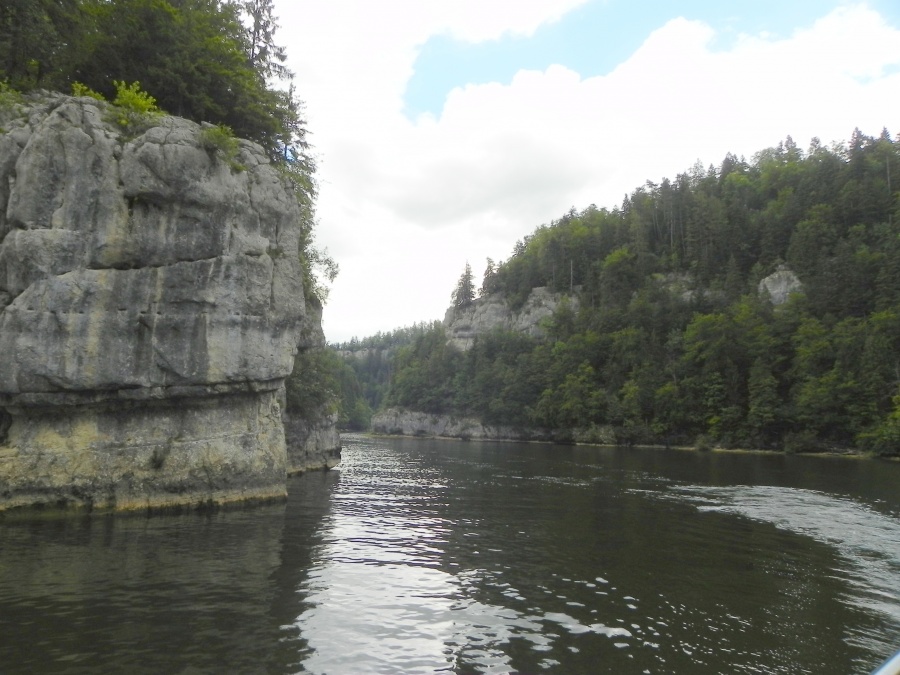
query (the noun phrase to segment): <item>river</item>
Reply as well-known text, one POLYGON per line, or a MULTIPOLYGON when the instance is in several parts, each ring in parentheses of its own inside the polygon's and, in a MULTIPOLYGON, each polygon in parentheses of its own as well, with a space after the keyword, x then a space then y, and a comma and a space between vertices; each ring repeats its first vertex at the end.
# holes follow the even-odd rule
POLYGON ((434 673, 808 673, 817 675, 867 673, 900 647, 900 464, 860 459, 350 437, 339 468, 292 478, 287 504, 173 516, 8 517, 0 522, 0 673, 434 673))

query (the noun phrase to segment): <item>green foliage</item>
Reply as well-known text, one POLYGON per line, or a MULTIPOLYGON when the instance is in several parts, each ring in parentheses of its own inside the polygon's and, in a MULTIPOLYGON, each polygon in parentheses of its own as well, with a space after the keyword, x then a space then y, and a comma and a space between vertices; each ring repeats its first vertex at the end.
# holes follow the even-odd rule
POLYGON ((5 109, 10 108, 22 102, 22 95, 5 81, 0 81, 0 109, 5 109))
MULTIPOLYGON (((112 82, 141 82, 162 108, 180 117, 230 126, 237 136, 261 143, 274 161, 300 163, 302 170, 291 169, 312 199, 309 176, 301 177, 299 173, 314 171, 309 155, 302 105, 290 83, 291 74, 284 66, 286 51, 276 44, 275 35, 278 26, 272 0, 116 0, 8 0, 0 5, 0 79, 23 91, 39 88, 66 90, 76 81, 111 100, 117 94, 112 82), (275 88, 274 81, 287 81, 287 88, 275 88)), ((142 105, 145 101, 128 96, 126 104, 142 105)))
POLYGON ((394 377, 386 404, 428 412, 440 412, 448 409, 452 404, 454 393, 454 379, 461 363, 461 353, 449 345, 442 326, 436 323, 433 329, 417 338, 413 343, 398 350, 394 358, 394 377))
POLYGON ((292 373, 286 382, 287 409, 290 414, 309 419, 314 419, 326 414, 338 413, 338 425, 340 429, 364 430, 369 427, 372 411, 362 394, 359 383, 353 370, 332 348, 315 348, 298 351, 292 373))
POLYGON ((136 81, 129 85, 122 81, 115 81, 114 79, 113 83, 116 89, 116 95, 113 101, 113 104, 127 111, 140 115, 146 115, 161 112, 156 105, 156 99, 151 96, 140 88, 140 83, 136 81))
POLYGON ((310 225, 306 230, 306 235, 301 242, 301 254, 300 259, 307 301, 321 306, 326 303, 329 289, 325 282, 332 283, 339 273, 339 265, 330 255, 327 249, 319 249, 314 244, 310 225))
POLYGON ((237 159, 240 151, 239 143, 231 128, 223 124, 204 126, 199 133, 200 145, 209 153, 222 159, 235 171, 242 171, 246 169, 237 159))
POLYGON ((859 439, 861 446, 879 455, 900 455, 900 392, 892 398, 893 410, 870 430, 862 433, 859 439))
POLYGON ((475 288, 471 266, 466 262, 465 268, 451 296, 453 307, 459 309, 469 306, 473 301, 475 297, 475 288))
POLYGON ((0 5, 0 78, 21 91, 26 91, 37 88, 65 88, 65 81, 60 76, 60 70, 71 64, 73 47, 72 38, 81 33, 80 19, 82 2, 78 0, 4 0, 0 5))
MULTIPOLYGON (((899 455, 900 299, 900 239, 897 228, 900 179, 889 185, 888 176, 900 176, 900 145, 885 132, 875 140, 856 131, 846 147, 826 149, 815 141, 805 154, 790 140, 758 153, 751 163, 728 154, 719 168, 696 166, 673 179, 638 187, 618 209, 572 210, 517 242, 507 261, 487 266, 482 293, 501 293, 513 308, 522 307, 534 287, 549 287, 579 300, 562 304, 544 326, 549 338, 541 343, 516 334, 482 334, 465 354, 449 347, 441 327, 435 327, 393 353, 387 403, 435 413, 475 415, 488 423, 551 428, 575 438, 610 437, 623 444, 647 442, 708 446, 778 448, 794 452, 855 448, 899 455), (758 282, 786 262, 801 280, 804 289, 778 308, 758 296, 758 282)), ((452 295, 458 307, 474 296, 465 272, 452 295)))
POLYGON ((339 391, 337 368, 330 350, 323 348, 315 348, 297 351, 291 376, 286 381, 287 408, 290 413, 302 417, 310 418, 322 413, 331 413, 337 411, 339 391))
POLYGON ((101 94, 81 83, 76 81, 72 83, 72 95, 78 97, 89 97, 99 101, 105 101, 105 97, 101 94))
POLYGON ((286 60, 287 56, 285 49, 276 44, 274 36, 278 27, 277 19, 274 15, 274 0, 240 0, 239 6, 248 23, 247 46, 248 58, 253 67, 267 79, 275 78, 282 79, 289 79, 292 75, 283 64, 286 60))
POLYGON ((382 333, 360 340, 356 338, 334 347, 341 356, 348 368, 352 370, 359 387, 360 394, 369 412, 381 408, 391 382, 393 370, 392 360, 399 348, 411 344, 418 338, 433 329, 434 324, 422 323, 394 330, 389 333, 382 333))
POLYGON ((701 434, 695 439, 694 444, 694 448, 699 451, 706 452, 712 450, 714 446, 710 438, 706 434, 701 434))
POLYGON ((116 91, 116 95, 113 101, 115 107, 114 118, 117 124, 130 131, 135 131, 152 123, 153 118, 162 113, 156 105, 156 99, 140 88, 140 83, 136 81, 129 85, 122 81, 113 81, 116 91))

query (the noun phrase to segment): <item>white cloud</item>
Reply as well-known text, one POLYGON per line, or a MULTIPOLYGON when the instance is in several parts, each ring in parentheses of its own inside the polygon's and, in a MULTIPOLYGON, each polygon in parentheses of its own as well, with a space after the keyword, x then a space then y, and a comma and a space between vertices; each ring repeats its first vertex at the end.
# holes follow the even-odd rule
POLYGON ((457 15, 450 20, 450 31, 455 37, 472 42, 476 42, 498 38, 505 34, 531 36, 540 25, 557 21, 574 8, 586 4, 587 0, 558 0, 554 2, 543 0, 492 0, 488 2, 481 0, 444 0, 442 4, 448 11, 457 15))
POLYGON ((403 116, 403 93, 414 66, 417 49, 430 35, 446 32, 465 40, 493 39, 507 32, 527 35, 583 1, 458 0, 454 2, 315 0, 279 5, 285 41, 308 109, 312 140, 320 157, 319 239, 339 259, 342 269, 325 312, 326 335, 334 341, 440 317, 467 258, 478 273, 485 257, 506 258, 516 240, 573 206, 614 206, 636 186, 687 170, 697 159, 717 165, 727 152, 749 155, 790 135, 803 147, 813 135, 826 142, 847 139, 855 126, 872 135, 894 122, 900 105, 900 32, 864 5, 842 7, 789 37, 740 36, 728 49, 713 49, 714 31, 703 23, 678 19, 662 23, 630 58, 605 76, 585 78, 561 66, 518 73, 510 84, 471 85, 451 91, 439 119, 427 114, 412 122, 403 116))

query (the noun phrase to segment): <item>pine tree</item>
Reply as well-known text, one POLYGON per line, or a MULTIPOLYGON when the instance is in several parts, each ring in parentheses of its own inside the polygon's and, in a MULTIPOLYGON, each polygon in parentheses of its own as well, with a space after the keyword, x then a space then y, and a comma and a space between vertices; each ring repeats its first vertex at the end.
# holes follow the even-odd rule
POLYGON ((288 79, 292 78, 292 73, 283 65, 287 57, 285 48, 274 43, 274 35, 279 26, 273 13, 274 9, 274 0, 243 0, 239 5, 248 22, 247 31, 247 53, 250 64, 256 72, 261 73, 267 78, 288 79))
POLYGON ((486 266, 480 291, 480 295, 483 296, 490 294, 493 290, 495 280, 497 272, 497 267, 492 258, 488 257, 486 260, 486 266))
POLYGON ((472 303, 475 297, 475 288, 473 279, 473 275, 470 264, 466 262, 465 268, 452 295, 453 306, 458 309, 466 307, 472 303))

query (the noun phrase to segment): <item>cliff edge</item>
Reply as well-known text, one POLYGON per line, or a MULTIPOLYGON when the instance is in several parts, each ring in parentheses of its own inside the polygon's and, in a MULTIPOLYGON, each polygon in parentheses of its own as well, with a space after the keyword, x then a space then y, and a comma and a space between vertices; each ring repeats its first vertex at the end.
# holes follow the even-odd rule
POLYGON ((157 117, 142 130, 123 130, 114 119, 109 105, 92 99, 47 95, 0 113, 0 409, 0 509, 37 504, 134 509, 283 497, 289 464, 278 394, 304 336, 318 334, 318 314, 307 311, 299 256, 302 216, 298 203, 259 145, 240 140, 237 157, 227 160, 208 143, 201 125, 174 117, 157 117))

